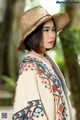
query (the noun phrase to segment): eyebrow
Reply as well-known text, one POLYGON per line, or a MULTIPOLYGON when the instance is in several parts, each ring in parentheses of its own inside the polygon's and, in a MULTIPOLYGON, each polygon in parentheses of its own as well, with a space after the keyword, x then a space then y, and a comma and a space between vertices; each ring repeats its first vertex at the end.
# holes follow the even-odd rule
MULTIPOLYGON (((49 26, 45 26, 42 28, 51 28, 49 26)), ((55 26, 51 27, 54 28, 55 28, 55 26)))

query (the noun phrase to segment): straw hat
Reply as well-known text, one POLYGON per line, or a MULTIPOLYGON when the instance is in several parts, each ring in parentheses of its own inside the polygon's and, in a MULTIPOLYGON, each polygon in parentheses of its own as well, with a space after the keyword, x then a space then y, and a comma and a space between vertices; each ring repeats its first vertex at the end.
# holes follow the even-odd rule
POLYGON ((24 43, 24 39, 32 32, 40 25, 50 19, 53 18, 55 22, 56 26, 56 30, 58 31, 65 27, 68 23, 70 21, 69 18, 68 14, 66 13, 60 13, 52 15, 48 14, 48 12, 41 6, 37 6, 35 7, 30 9, 23 13, 20 20, 20 28, 22 32, 23 37, 22 38, 22 39, 19 44, 17 50, 24 50, 25 48, 24 43))

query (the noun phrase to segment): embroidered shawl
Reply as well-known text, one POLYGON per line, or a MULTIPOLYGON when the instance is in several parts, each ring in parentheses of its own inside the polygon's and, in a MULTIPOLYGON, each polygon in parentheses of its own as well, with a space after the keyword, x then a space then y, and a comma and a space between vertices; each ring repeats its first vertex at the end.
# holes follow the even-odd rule
POLYGON ((69 92, 66 86, 66 84, 63 76, 60 70, 53 60, 52 62, 52 60, 47 54, 46 57, 51 63, 53 67, 53 69, 44 61, 34 56, 35 55, 28 54, 23 60, 20 66, 19 73, 18 81, 17 82, 15 98, 14 103, 14 113, 12 119, 15 120, 74 120, 74 118, 75 117, 71 116, 72 113, 72 109, 71 104, 69 98, 69 92))

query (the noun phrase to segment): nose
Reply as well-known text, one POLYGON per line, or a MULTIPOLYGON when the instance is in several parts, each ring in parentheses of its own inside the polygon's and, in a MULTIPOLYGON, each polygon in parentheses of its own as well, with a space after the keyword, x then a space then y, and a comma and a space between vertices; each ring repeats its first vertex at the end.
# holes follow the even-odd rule
POLYGON ((51 31, 50 34, 50 36, 52 39, 55 38, 55 31, 51 31))

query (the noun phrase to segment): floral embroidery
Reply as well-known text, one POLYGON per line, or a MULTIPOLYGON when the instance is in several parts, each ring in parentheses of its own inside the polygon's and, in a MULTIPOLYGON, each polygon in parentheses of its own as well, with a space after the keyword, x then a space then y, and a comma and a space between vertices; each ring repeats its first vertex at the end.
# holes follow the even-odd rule
POLYGON ((64 98, 62 94, 62 84, 60 80, 53 71, 46 66, 46 64, 45 64, 41 61, 35 58, 33 58, 29 56, 27 56, 23 61, 20 67, 19 74, 23 74, 21 73, 25 70, 26 71, 29 69, 33 71, 35 71, 36 75, 38 75, 40 77, 45 88, 49 89, 49 92, 53 94, 54 96, 54 101, 57 105, 57 120, 67 120, 68 114, 67 115, 67 110, 65 106, 66 106, 64 100, 64 98))
POLYGON ((44 115, 43 107, 40 100, 35 100, 28 102, 28 103, 27 107, 21 110, 13 115, 13 120, 34 120, 36 118, 43 117, 44 115))

